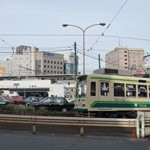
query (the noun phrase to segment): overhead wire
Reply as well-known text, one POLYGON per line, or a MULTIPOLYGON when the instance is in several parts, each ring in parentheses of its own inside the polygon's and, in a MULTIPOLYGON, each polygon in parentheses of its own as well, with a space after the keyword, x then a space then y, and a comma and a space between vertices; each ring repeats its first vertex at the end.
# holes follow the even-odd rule
POLYGON ((14 55, 14 50, 15 48, 5 40, 0 38, 1 41, 6 45, 10 47, 13 52, 14 55))
POLYGON ((122 4, 120 8, 110 22, 107 26, 103 33, 104 35, 105 33, 115 20, 124 7, 126 4, 128 0, 125 0, 123 4, 122 4))
MULTIPOLYGON (((111 35, 105 35, 107 34, 102 35, 96 34, 88 34, 84 36, 92 36, 98 37, 101 36, 105 37, 120 38, 128 39, 135 40, 150 41, 150 39, 146 38, 138 38, 126 36, 111 35)), ((73 34, 64 34, 66 35, 61 34, 57 35, 59 34, 45 34, 41 36, 61 36, 59 37, 64 36, 82 36, 84 35, 79 34, 81 35, 73 34)), ((24 36, 30 36, 30 34, 24 34, 24 36)), ((40 36, 37 34, 33 34, 35 35, 31 35, 34 36, 40 36)), ((13 34, 11 34, 11 36, 16 36, 13 34)), ((12 46, 10 45, 11 48, 15 46, 12 46)), ((20 36, 20 34, 17 35, 20 36)), ((1 37, 1 33, 0 35, 1 37)))
MULTIPOLYGON (((92 51, 93 52, 86 50, 85 49, 86 53, 90 53, 90 55, 94 55, 93 54, 96 56, 98 56, 97 53, 96 53, 92 51)), ((78 44, 76 45, 80 48, 77 49, 82 51, 83 50, 81 46, 78 44)), ((109 50, 102 50, 106 52, 107 51, 109 50)), ((98 51, 100 51, 99 49, 98 51)))
POLYGON ((91 47, 90 49, 93 49, 94 46, 95 48, 95 46, 99 41, 101 37, 105 35, 105 33, 110 27, 120 13, 126 4, 128 0, 125 0, 124 2, 119 9, 115 15, 107 26, 103 33, 100 35, 99 36, 97 40, 95 42, 91 47))
POLYGON ((113 38, 119 38, 126 39, 135 40, 146 41, 150 42, 150 39, 145 38, 141 38, 129 37, 123 36, 109 35, 104 35, 102 36, 113 38))
MULTIPOLYGON (((115 64, 105 61, 102 59, 100 59, 100 61, 105 62, 103 63, 107 64, 105 63, 113 65, 115 67, 119 67, 119 65, 115 64)), ((86 53, 85 52, 85 56, 89 57, 90 58, 95 60, 99 60, 98 58, 91 56, 86 53)), ((83 54, 83 52, 82 54, 81 49, 78 49, 77 52, 81 54, 82 56, 83 54)), ((131 68, 127 68, 130 70, 131 70, 131 68)), ((122 69, 124 69, 123 66, 122 69)), ((80 65, 81 65, 81 64, 80 63, 80 65)))

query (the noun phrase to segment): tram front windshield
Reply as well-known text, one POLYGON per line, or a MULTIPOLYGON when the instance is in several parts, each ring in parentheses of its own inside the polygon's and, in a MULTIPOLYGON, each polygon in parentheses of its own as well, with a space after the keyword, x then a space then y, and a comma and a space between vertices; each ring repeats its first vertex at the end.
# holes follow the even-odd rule
POLYGON ((87 76, 80 76, 79 78, 78 76, 77 83, 77 91, 76 89, 77 93, 76 91, 76 96, 80 98, 81 97, 85 97, 86 95, 86 90, 87 84, 86 86, 87 81, 86 80, 87 76))

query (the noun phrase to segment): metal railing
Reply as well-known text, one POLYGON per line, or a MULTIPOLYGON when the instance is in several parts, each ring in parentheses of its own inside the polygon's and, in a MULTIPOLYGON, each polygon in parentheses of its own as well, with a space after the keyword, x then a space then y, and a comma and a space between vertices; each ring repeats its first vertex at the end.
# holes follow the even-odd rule
POLYGON ((136 127, 136 119, 128 119, 110 118, 91 118, 73 117, 60 117, 42 116, 35 116, 17 115, 6 115, 0 114, 0 122, 6 123, 7 122, 14 123, 31 124, 38 124, 45 125, 43 124, 54 125, 62 125, 79 126, 102 126, 123 127, 136 127))
POLYGON ((60 117, 42 116, 35 116, 17 115, 8 115, 0 114, 0 123, 9 123, 26 124, 31 124, 32 126, 32 133, 35 134, 36 132, 36 125, 57 125, 74 126, 79 126, 80 128, 80 134, 81 136, 84 135, 84 127, 89 126, 94 127, 98 126, 97 127, 103 126, 104 127, 125 127, 136 128, 136 124, 137 120, 135 119, 128 119, 110 118, 92 118, 74 117, 60 117))
POLYGON ((0 123, 6 123, 27 124, 31 124, 32 126, 32 131, 34 135, 36 132, 36 125, 57 125, 72 126, 76 126, 80 127, 80 135, 84 135, 84 127, 90 126, 91 127, 119 127, 132 128, 132 134, 134 138, 145 138, 146 136, 150 136, 150 112, 143 112, 139 111, 136 119, 129 119, 111 118, 98 118, 72 117, 63 117, 49 116, 45 116, 27 115, 12 115, 0 114, 0 123))

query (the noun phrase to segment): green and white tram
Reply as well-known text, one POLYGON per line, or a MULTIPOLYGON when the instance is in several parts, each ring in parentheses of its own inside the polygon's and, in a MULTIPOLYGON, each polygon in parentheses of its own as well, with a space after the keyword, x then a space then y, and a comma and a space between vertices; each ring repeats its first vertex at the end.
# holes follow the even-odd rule
POLYGON ((114 114, 121 115, 131 115, 135 114, 138 110, 150 110, 150 79, 148 78, 142 78, 123 76, 112 75, 100 74, 92 74, 90 75, 83 75, 78 77, 77 80, 76 94, 75 105, 75 110, 76 110, 84 112, 93 112, 98 115, 102 115, 106 116, 114 114))

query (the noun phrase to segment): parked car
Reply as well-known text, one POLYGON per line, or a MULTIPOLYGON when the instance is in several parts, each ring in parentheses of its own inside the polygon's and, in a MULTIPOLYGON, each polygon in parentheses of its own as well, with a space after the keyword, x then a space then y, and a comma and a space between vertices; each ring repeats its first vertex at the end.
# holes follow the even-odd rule
POLYGON ((9 103, 13 103, 12 99, 8 96, 3 96, 2 94, 1 98, 2 98, 8 102, 9 103))
POLYGON ((4 105, 13 103, 11 99, 8 99, 1 95, 0 98, 0 105, 4 105))
POLYGON ((25 104, 25 101, 19 96, 11 96, 11 98, 15 105, 16 104, 25 104))
POLYGON ((47 97, 43 99, 38 103, 36 103, 33 105, 35 108, 44 107, 49 110, 54 110, 69 111, 73 109, 74 107, 74 103, 70 103, 63 97, 47 97))
POLYGON ((34 96, 30 96, 24 99, 24 100, 26 104, 26 106, 30 106, 35 105, 33 104, 39 102, 39 98, 34 96))
POLYGON ((11 96, 6 96, 2 95, 1 97, 3 97, 6 101, 7 99, 7 102, 15 104, 25 104, 25 101, 18 96, 14 96, 10 97, 11 96))

